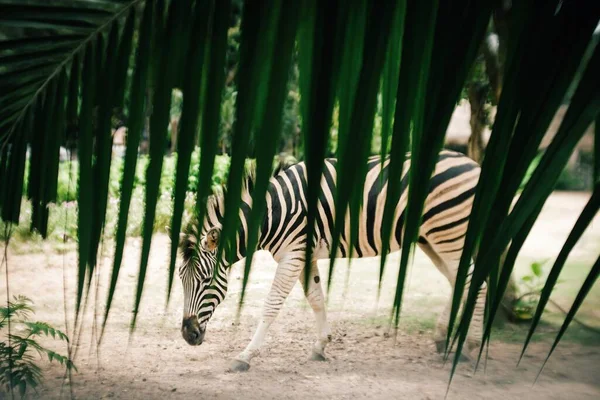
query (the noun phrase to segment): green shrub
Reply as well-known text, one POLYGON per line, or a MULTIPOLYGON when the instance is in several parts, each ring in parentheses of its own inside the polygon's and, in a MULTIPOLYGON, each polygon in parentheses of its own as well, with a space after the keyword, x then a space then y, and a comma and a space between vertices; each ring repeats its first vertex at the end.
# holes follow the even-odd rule
POLYGON ((593 173, 594 163, 593 154, 580 151, 574 164, 566 167, 561 173, 555 187, 556 190, 575 191, 591 191, 593 187, 593 173))
MULTIPOLYGON (((554 188, 555 190, 578 191, 591 190, 593 181, 593 159, 589 153, 580 152, 575 163, 571 165, 567 165, 560 175, 554 188)), ((540 150, 530 165, 524 178, 520 186, 521 191, 530 178, 541 159, 544 152, 540 150)))
POLYGON ((0 385, 7 392, 18 390, 21 397, 24 397, 29 388, 34 390, 41 382, 43 377, 42 368, 37 364, 42 357, 48 357, 49 362, 58 362, 68 370, 77 369, 69 358, 41 345, 37 339, 43 336, 50 337, 57 340, 68 342, 69 340, 66 334, 44 322, 34 322, 29 319, 33 313, 32 301, 24 296, 18 296, 5 307, 0 307, 0 329, 4 329, 11 322, 11 332, 7 333, 4 339, 0 344, 0 385))
MULTIPOLYGON (((76 241, 78 212, 76 194, 79 167, 78 161, 60 163, 57 193, 57 203, 49 205, 50 213, 48 228, 48 239, 55 243, 65 240, 73 245, 76 241)), ((171 226, 173 193, 176 178, 177 154, 173 154, 164 158, 160 189, 160 196, 157 204, 155 222, 155 231, 164 231, 165 227, 171 226)), ((134 181, 134 185, 128 218, 127 237, 141 236, 145 205, 145 175, 149 160, 148 155, 140 155, 137 162, 134 181)), ((104 232, 106 238, 113 238, 117 229, 121 185, 124 163, 120 156, 112 159, 109 186, 109 194, 104 232)), ((30 231, 31 221, 31 202, 23 197, 20 226, 14 228, 13 235, 17 242, 41 243, 42 239, 39 234, 30 231)), ((184 222, 190 217, 195 203, 195 194, 198 184, 200 152, 197 147, 192 154, 185 205, 184 222)), ((216 155, 211 185, 214 189, 226 185, 230 163, 229 155, 216 155)), ((273 169, 297 162, 293 156, 280 155, 274 159, 273 169)), ((248 159, 247 166, 254 162, 248 159)), ((0 229, 4 226, 0 221, 0 229)))

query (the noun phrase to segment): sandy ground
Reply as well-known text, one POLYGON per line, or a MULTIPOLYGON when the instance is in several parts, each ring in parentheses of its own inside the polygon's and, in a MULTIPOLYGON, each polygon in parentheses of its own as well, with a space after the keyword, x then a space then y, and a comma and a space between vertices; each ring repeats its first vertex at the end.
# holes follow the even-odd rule
MULTIPOLYGON (((257 253, 245 305, 239 324, 234 323, 243 272, 237 264, 230 274, 230 293, 210 322, 204 343, 198 347, 189 347, 181 337, 182 292, 180 282, 176 279, 170 304, 165 310, 165 295, 169 241, 164 235, 155 235, 141 309, 135 333, 130 337, 128 330, 137 278, 140 239, 130 239, 104 341, 99 349, 95 345, 97 329, 94 324, 93 288, 75 361, 80 372, 73 374, 72 389, 76 398, 98 398, 149 399, 153 398, 336 399, 358 398, 443 399, 446 392, 450 368, 435 351, 431 335, 435 320, 450 293, 449 285, 421 252, 417 253, 410 275, 397 339, 390 337, 387 322, 392 302, 398 256, 390 256, 380 302, 376 304, 378 258, 353 261, 351 265, 349 287, 344 295, 344 281, 349 267, 345 261, 338 262, 329 301, 329 317, 333 331, 333 340, 326 350, 330 361, 316 362, 307 360, 314 338, 313 315, 297 285, 271 330, 265 348, 247 373, 226 373, 229 361, 245 347, 254 332, 276 266, 268 253, 257 253)), ((535 342, 519 367, 515 367, 520 349, 521 334, 516 342, 493 340, 486 369, 473 374, 471 366, 460 365, 449 391, 449 399, 600 399, 600 345, 561 342, 536 385, 531 386, 549 347, 548 340, 535 342)), ((36 318, 65 329, 63 302, 63 270, 66 274, 66 290, 69 305, 73 304, 76 254, 70 251, 63 255, 47 246, 27 254, 9 253, 10 284, 11 294, 24 294, 33 299, 37 309, 36 318)), ((555 257, 589 195, 560 193, 552 196, 524 249, 518 265, 523 270, 532 260, 555 257)), ((569 260, 569 268, 589 268, 600 247, 600 217, 598 217, 569 260)), ((56 398, 69 397, 69 387, 63 383, 64 369, 42 360, 46 375, 45 384, 33 397, 56 398)), ((106 256, 100 267, 97 315, 105 301, 111 257, 111 249, 105 249, 106 256)), ((584 310, 598 326, 598 307, 584 310)), ((327 263, 322 263, 321 273, 326 274, 327 263)), ((3 283, 0 294, 4 299, 6 288, 3 283)), ((511 325, 502 330, 515 330, 511 325)))

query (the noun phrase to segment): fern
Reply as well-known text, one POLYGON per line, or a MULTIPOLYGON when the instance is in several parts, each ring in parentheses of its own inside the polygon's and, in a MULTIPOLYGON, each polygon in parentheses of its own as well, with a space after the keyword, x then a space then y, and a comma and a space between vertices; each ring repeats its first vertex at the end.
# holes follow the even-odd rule
POLYGON ((43 336, 51 337, 56 340, 68 342, 69 338, 65 333, 44 322, 33 322, 28 320, 34 312, 31 300, 24 296, 17 296, 5 307, 0 307, 0 329, 4 328, 10 320, 12 326, 18 328, 20 335, 8 333, 4 336, 5 340, 0 342, 0 386, 7 391, 17 391, 23 398, 29 389, 35 390, 41 383, 43 376, 41 369, 37 363, 46 357, 51 362, 57 362, 68 370, 77 370, 71 359, 63 355, 41 345, 36 339, 43 336))

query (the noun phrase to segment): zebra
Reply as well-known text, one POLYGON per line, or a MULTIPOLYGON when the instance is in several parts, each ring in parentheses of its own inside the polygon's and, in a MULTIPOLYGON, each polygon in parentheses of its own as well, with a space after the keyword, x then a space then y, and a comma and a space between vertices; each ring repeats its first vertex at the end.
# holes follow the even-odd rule
MULTIPOLYGON (((270 325, 275 319, 297 280, 304 284, 307 206, 306 199, 306 165, 302 162, 281 171, 271 178, 266 196, 267 208, 259 235, 258 249, 269 251, 278 264, 272 286, 264 304, 262 316, 251 342, 232 362, 231 371, 246 371, 250 366, 251 360, 258 355, 270 325)), ((432 177, 420 228, 418 245, 453 286, 462 251, 476 187, 480 173, 479 165, 460 153, 444 150, 440 154, 432 177)), ((220 262, 216 260, 224 211, 224 194, 219 192, 207 199, 207 212, 201 227, 197 221, 190 222, 184 230, 180 244, 183 259, 179 271, 184 293, 184 312, 181 330, 183 338, 191 345, 200 345, 203 341, 209 319, 226 294, 229 264, 224 257, 220 262)), ((326 317, 325 300, 316 260, 329 258, 335 211, 334 197, 336 186, 336 158, 324 160, 313 245, 313 257, 310 277, 305 295, 314 313, 316 324, 317 338, 311 349, 311 360, 325 360, 325 347, 331 339, 331 330, 326 317)), ((381 255, 381 225, 386 193, 389 158, 371 157, 368 161, 368 168, 363 193, 363 205, 360 212, 358 242, 351 245, 346 238, 349 238, 349 218, 347 214, 337 254, 338 258, 347 258, 352 250, 354 257, 370 257, 381 255)), ((411 164, 408 156, 403 166, 401 182, 402 193, 396 207, 389 252, 399 251, 402 240, 402 229, 407 196, 408 172, 411 164)), ((252 202, 251 195, 254 179, 251 172, 245 180, 242 191, 241 225, 236 238, 236 261, 243 259, 246 253, 246 228, 252 202)), ((481 343, 486 291, 485 282, 480 288, 467 341, 467 358, 481 343)), ((437 321, 434 338, 438 352, 444 352, 452 297, 437 321)), ((467 291, 472 269, 467 278, 467 291)))

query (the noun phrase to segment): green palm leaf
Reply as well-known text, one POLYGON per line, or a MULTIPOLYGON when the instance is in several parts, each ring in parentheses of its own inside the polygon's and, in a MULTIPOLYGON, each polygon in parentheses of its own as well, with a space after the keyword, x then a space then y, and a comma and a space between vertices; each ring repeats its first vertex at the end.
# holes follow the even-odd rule
POLYGON ((594 285, 600 273, 600 256, 594 264, 576 297, 571 308, 567 314, 554 342, 535 380, 537 380, 548 360, 552 354, 578 310, 587 295, 594 285))
POLYGON ((397 89, 401 62, 402 48, 404 29, 404 22, 406 11, 406 1, 402 0, 396 7, 396 11, 389 40, 389 46, 384 67, 381 92, 382 96, 382 117, 381 140, 381 162, 383 163, 387 154, 387 147, 389 138, 392 132, 392 125, 397 94, 397 89))
MULTIPOLYGON (((424 135, 425 93, 429 77, 429 67, 432 54, 433 42, 436 25, 438 2, 435 0, 428 2, 409 3, 407 7, 407 18, 419 22, 412 25, 405 33, 405 38, 412 48, 411 56, 403 64, 415 63, 419 71, 414 76, 418 82, 415 91, 415 96, 410 119, 412 123, 411 139, 412 143, 411 162, 425 168, 421 169, 420 173, 415 173, 412 167, 409 172, 409 182, 405 221, 400 263, 394 302, 395 324, 398 325, 405 279, 412 243, 416 241, 421 218, 421 212, 426 195, 427 183, 433 171, 433 162, 428 162, 432 166, 426 167, 427 157, 432 158, 434 152, 436 157, 442 144, 428 143, 427 138, 420 139, 424 135)), ((443 133, 437 132, 438 136, 443 137, 443 133)))
MULTIPOLYGON (((160 60, 155 78, 153 103, 152 104, 153 109, 150 121, 150 142, 149 161, 146 173, 146 186, 144 220, 143 224, 141 257, 133 315, 131 323, 131 330, 134 329, 138 313, 146 275, 156 212, 156 207, 160 193, 160 180, 167 138, 167 129, 170 119, 171 93, 175 83, 174 77, 181 72, 181 66, 178 62, 181 49, 178 41, 182 28, 186 23, 186 16, 190 13, 189 5, 178 2, 171 2, 168 12, 168 17, 163 40, 154 43, 160 50, 160 60)), ((159 19, 163 17, 159 11, 154 17, 159 19)), ((161 9, 160 2, 156 9, 161 9)))
POLYGON ((173 208, 173 214, 170 231, 171 235, 171 257, 169 267, 167 302, 169 300, 173 282, 179 237, 190 168, 192 151, 193 152, 199 117, 203 71, 205 67, 205 47, 197 48, 197 43, 207 46, 208 23, 210 16, 210 1, 197 2, 194 11, 194 17, 191 28, 190 33, 196 40, 189 40, 188 56, 186 60, 185 75, 190 78, 185 80, 183 88, 184 100, 181 118, 181 126, 177 141, 178 145, 176 179, 173 194, 174 201, 173 208))
POLYGON ((600 181, 600 115, 597 116, 595 123, 595 127, 594 148, 594 182, 597 183, 600 181))
MULTIPOLYGON (((280 2, 265 2, 250 3, 244 7, 244 23, 241 27, 240 60, 237 84, 238 91, 237 96, 236 118, 233 129, 232 141, 231 162, 227 183, 227 192, 225 198, 225 212, 221 235, 223 239, 220 243, 216 258, 220 260, 224 250, 228 259, 232 259, 235 255, 237 230, 241 221, 239 216, 245 163, 248 152, 253 126, 256 126, 257 115, 262 115, 265 102, 258 99, 264 98, 267 87, 260 78, 263 71, 270 72, 277 22, 280 18, 280 2)), ((247 273, 243 279, 247 282, 247 273)))
MULTIPOLYGON (((79 162, 78 199, 78 273, 76 315, 93 273, 105 223, 112 149, 111 120, 115 109, 125 109, 128 132, 115 245, 116 250, 104 318, 105 323, 113 300, 123 255, 141 133, 148 113, 150 117, 150 162, 147 170, 142 251, 132 326, 133 330, 143 291, 160 185, 172 88, 181 87, 184 93, 171 229, 172 242, 167 297, 173 280, 192 151, 199 123, 202 129, 196 215, 201 225, 213 174, 226 63, 227 34, 231 18, 231 1, 59 0, 0 0, 0 214, 3 220, 18 223, 28 147, 30 151, 27 194, 32 204, 32 228, 47 236, 49 203, 56 200, 60 146, 76 141, 79 162), (140 26, 136 26, 135 13, 145 4, 140 26), (130 55, 136 45, 135 66, 129 67, 130 55)), ((364 180, 378 92, 382 94, 382 158, 391 135, 390 161, 380 172, 379 187, 388 182, 382 225, 381 278, 395 219, 399 227, 395 236, 404 236, 393 311, 398 322, 406 272, 413 244, 417 238, 429 182, 451 115, 497 2, 432 1, 354 2, 305 0, 284 5, 277 2, 246 2, 242 17, 242 44, 237 84, 238 96, 222 245, 230 258, 237 230, 244 165, 254 136, 256 144, 257 174, 249 220, 243 290, 246 286, 261 221, 265 212, 265 195, 282 123, 281 116, 293 52, 297 44, 301 114, 307 170, 308 243, 312 243, 322 170, 336 98, 339 103, 339 131, 335 229, 331 246, 333 258, 341 238, 351 246, 357 241, 363 187, 354 183, 364 180), (394 216, 395 205, 406 195, 406 213, 394 216), (411 169, 403 169, 408 144, 411 148, 411 169), (350 226, 344 226, 347 211, 350 226)), ((453 296, 448 338, 458 342, 457 352, 463 349, 479 286, 489 281, 489 314, 483 343, 489 343, 491 326, 519 252, 574 147, 592 121, 596 120, 595 183, 599 173, 600 50, 590 38, 600 15, 600 2, 512 2, 502 94, 476 192, 453 296), (512 210, 511 203, 572 80, 581 75, 563 122, 512 210), (458 312, 472 255, 478 254, 462 316, 458 312), (499 260, 508 247, 503 269, 499 260), (579 64, 590 55, 587 67, 579 64)), ((598 184, 554 265, 525 344, 531 339, 564 260, 598 208, 598 184)), ((552 349, 556 346, 595 279, 599 269, 597 261, 579 292, 552 349)), ((306 265, 312 262, 312 246, 307 246, 306 265)), ((333 266, 327 281, 330 289, 333 266)))
MULTIPOLYGON (((600 208, 600 184, 597 184, 592 195, 575 224, 557 258, 547 278, 541 293, 539 302, 524 344, 520 357, 521 360, 525 352, 539 322, 552 292, 569 254, 594 218, 600 208)), ((560 340, 561 332, 556 340, 560 340)), ((556 347, 556 341, 551 351, 556 347)))
POLYGON ((272 63, 266 102, 270 106, 268 114, 266 109, 261 110, 261 120, 256 136, 256 142, 266 144, 257 148, 257 166, 254 189, 252 195, 252 209, 248 221, 246 261, 240 301, 240 308, 243 304, 243 299, 251 265, 253 253, 256 247, 259 229, 262 223, 266 207, 266 198, 265 194, 267 189, 277 142, 282 123, 282 118, 269 118, 270 113, 281 116, 287 91, 287 80, 293 54, 296 30, 298 22, 299 4, 295 3, 282 8, 281 15, 276 30, 277 34, 272 56, 269 61, 272 63))
POLYGON ((503 222, 497 230, 496 236, 478 257, 476 263, 467 300, 458 330, 458 343, 457 352, 461 351, 466 335, 466 331, 471 319, 475 301, 479 287, 488 275, 490 265, 498 260, 502 251, 508 244, 510 238, 514 237, 527 222, 533 212, 538 211, 545 202, 574 148, 586 129, 590 125, 600 109, 600 79, 595 72, 600 68, 600 48, 596 48, 594 54, 589 62, 572 99, 571 103, 558 131, 509 216, 503 222))
POLYGON ((201 156, 199 168, 199 178, 196 203, 196 212, 198 223, 202 226, 206 210, 206 201, 210 193, 211 179, 213 173, 221 109, 220 104, 224 85, 227 32, 229 23, 231 4, 230 0, 214 2, 212 21, 212 30, 210 34, 209 59, 209 65, 207 69, 205 96, 203 100, 201 135, 201 156))
MULTIPOLYGON (((307 243, 311 245, 313 238, 315 221, 317 213, 317 203, 320 190, 320 182, 327 141, 331 124, 331 119, 336 88, 335 74, 339 71, 339 56, 336 60, 336 44, 340 44, 343 25, 343 5, 337 1, 331 1, 322 7, 318 7, 312 0, 308 0, 304 3, 305 11, 305 18, 310 21, 308 37, 301 40, 310 40, 310 44, 304 42, 303 49, 312 51, 307 57, 310 61, 310 65, 303 65, 306 69, 300 73, 306 77, 310 75, 310 81, 301 86, 303 101, 307 103, 302 108, 302 117, 306 162, 307 190, 306 194, 307 210, 307 243)), ((312 245, 306 247, 304 274, 305 272, 304 289, 307 290, 312 266, 312 245)))
MULTIPOLYGON (((153 18, 153 3, 147 3, 144 9, 140 30, 140 37, 136 53, 135 70, 131 84, 127 139, 127 144, 120 190, 121 196, 115 241, 115 251, 110 284, 106 306, 101 337, 102 338, 112 303, 122 261, 129 211, 133 190, 139 143, 145 120, 144 107, 145 103, 144 99, 148 80, 151 39, 151 29, 153 18)), ((127 38, 130 30, 125 29, 124 38, 121 44, 122 48, 127 46, 127 38)), ((122 50, 121 57, 125 56, 125 49, 122 50)))
MULTIPOLYGON (((343 38, 341 54, 341 64, 339 68, 339 76, 337 86, 339 109, 339 136, 337 152, 338 160, 347 163, 346 155, 347 145, 353 141, 349 138, 353 106, 362 63, 366 29, 367 1, 358 1, 351 7, 345 4, 341 4, 340 14, 343 38)), ((345 222, 349 193, 341 193, 340 182, 336 182, 336 211, 334 229, 332 233, 332 240, 330 256, 330 269, 328 279, 328 292, 331 287, 331 279, 333 275, 335 264, 335 259, 341 235, 345 230, 345 222)), ((350 238, 346 238, 349 243, 353 243, 350 238)), ((352 250, 348 256, 352 256, 352 250)), ((351 219, 351 224, 355 221, 351 219)))
MULTIPOLYGON (((96 88, 95 82, 96 68, 93 43, 89 43, 86 49, 82 72, 82 100, 79 121, 78 157, 79 161, 79 179, 77 188, 79 209, 89 212, 78 212, 78 249, 79 247, 77 298, 76 305, 76 316, 78 315, 83 294, 91 241, 91 226, 92 220, 90 212, 92 208, 93 195, 92 174, 92 163, 93 141, 92 125, 93 101, 96 88)), ((30 169, 33 173, 33 164, 30 169)), ((33 184, 30 179, 29 185, 33 184)))

